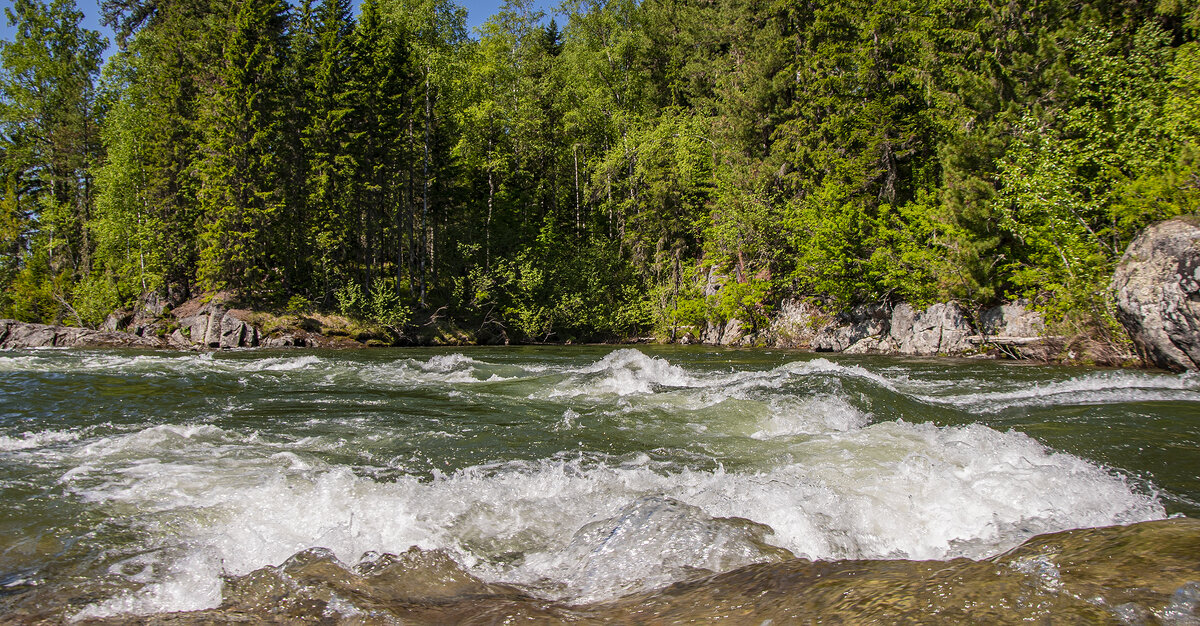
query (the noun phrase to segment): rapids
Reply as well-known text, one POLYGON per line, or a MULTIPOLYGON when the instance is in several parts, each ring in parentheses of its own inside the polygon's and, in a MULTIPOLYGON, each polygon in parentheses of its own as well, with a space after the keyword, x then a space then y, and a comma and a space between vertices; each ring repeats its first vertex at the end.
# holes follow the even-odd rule
MULTIPOLYGON (((117 620, 189 610, 210 618, 276 610, 267 598, 288 598, 292 617, 404 618, 394 603, 422 605, 484 595, 520 614, 556 620, 670 611, 674 598, 718 581, 747 598, 737 610, 787 618, 747 599, 772 579, 813 582, 814 566, 834 578, 878 571, 912 586, 937 578, 915 562, 935 560, 989 581, 998 571, 1043 592, 1069 578, 1052 558, 1084 549, 1067 542, 1053 554, 1021 544, 1048 533, 1178 518, 1170 531, 1190 538, 1144 548, 1165 561, 1180 544, 1199 546, 1200 531, 1186 516, 1200 516, 1200 377, 1139 371, 1093 370, 978 361, 898 359, 688 348, 561 348, 193 353, 41 350, 0 353, 0 610, 12 620, 117 620)), ((1200 562, 1145 598, 1105 586, 1085 608, 1118 620, 1194 615, 1200 592, 1200 562)), ((1155 575, 1117 543, 1111 548, 1132 578, 1155 575)), ((1086 615, 1049 602, 1009 617, 1086 615)), ((933 613, 960 616, 975 599, 955 600, 933 613)))

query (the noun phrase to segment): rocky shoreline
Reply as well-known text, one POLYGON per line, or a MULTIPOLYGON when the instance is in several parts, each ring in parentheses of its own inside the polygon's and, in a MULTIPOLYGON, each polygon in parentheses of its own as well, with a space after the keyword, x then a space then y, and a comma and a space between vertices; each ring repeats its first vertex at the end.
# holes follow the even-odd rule
MULTIPOLYGON (((1117 307, 1116 316, 1129 333, 1136 353, 1095 350, 1085 339, 1048 335, 1044 317, 1024 302, 1013 302, 974 312, 954 302, 935 303, 920 310, 906 303, 862 305, 834 315, 809 300, 785 299, 762 327, 750 333, 740 320, 709 324, 703 329, 682 329, 677 342, 727 346, 773 347, 853 354, 983 357, 1123 365, 1140 361, 1148 366, 1179 371, 1200 369, 1200 218, 1175 218, 1148 228, 1129 246, 1111 281, 1117 307)), ((344 317, 312 315, 278 315, 229 307, 220 297, 187 301, 172 311, 153 299, 136 312, 116 312, 98 330, 0 320, 0 349, 58 347, 76 347, 211 350, 256 347, 271 348, 302 347, 346 348, 396 344, 379 331, 360 327, 344 317)), ((430 324, 422 335, 410 338, 409 345, 463 345, 481 343, 484 338, 446 324, 430 324)))
MULTIPOLYGON (((937 303, 920 310, 904 303, 893 306, 877 304, 857 306, 847 312, 831 315, 809 302, 801 300, 785 300, 766 328, 757 335, 745 333, 741 321, 733 320, 725 324, 710 324, 703 332, 700 342, 715 345, 760 345, 828 352, 914 356, 969 356, 978 355, 1026 359, 1051 360, 1064 344, 1062 338, 1046 335, 1046 326, 1043 316, 1021 301, 987 309, 976 318, 956 302, 937 303)), ((685 335, 685 342, 696 340, 685 335)))
MULTIPOLYGON (((834 316, 808 302, 788 299, 758 334, 745 333, 739 320, 707 326, 699 340, 687 331, 678 342, 727 346, 768 347, 854 354, 887 354, 913 356, 982 356, 1053 361, 1055 354, 1062 351, 1062 340, 1044 335, 1045 324, 1040 314, 1017 302, 986 310, 976 323, 957 303, 938 303, 919 311, 904 303, 891 308, 880 305, 861 306, 834 316)), ((350 348, 391 345, 375 333, 345 328, 345 323, 326 323, 309 316, 297 316, 281 323, 279 316, 193 300, 172 311, 151 308, 134 315, 127 312, 114 314, 100 330, 0 320, 0 349, 39 348, 129 348, 185 350, 218 350, 240 348, 350 348)), ((480 338, 466 332, 442 329, 433 335, 413 339, 411 345, 466 345, 480 343, 480 338)))

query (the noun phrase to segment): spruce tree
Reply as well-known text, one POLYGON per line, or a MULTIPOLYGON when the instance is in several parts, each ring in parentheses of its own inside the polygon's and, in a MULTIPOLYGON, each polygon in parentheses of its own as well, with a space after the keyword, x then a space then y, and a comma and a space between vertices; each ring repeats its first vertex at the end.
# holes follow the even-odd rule
POLYGON ((201 170, 200 202, 204 221, 198 277, 201 287, 210 290, 229 289, 248 296, 269 296, 281 286, 277 272, 281 251, 276 246, 280 225, 277 220, 282 195, 280 174, 282 58, 284 48, 285 6, 281 0, 245 0, 239 7, 231 23, 217 82, 204 117, 206 133, 201 170))
POLYGON ((354 107, 349 89, 351 54, 349 37, 352 27, 348 0, 322 0, 316 10, 314 47, 307 73, 310 78, 307 91, 308 125, 302 133, 307 163, 306 199, 308 226, 314 253, 312 264, 318 273, 322 299, 327 301, 332 294, 350 275, 349 266, 359 246, 356 234, 361 226, 351 204, 354 166, 347 117, 354 107))

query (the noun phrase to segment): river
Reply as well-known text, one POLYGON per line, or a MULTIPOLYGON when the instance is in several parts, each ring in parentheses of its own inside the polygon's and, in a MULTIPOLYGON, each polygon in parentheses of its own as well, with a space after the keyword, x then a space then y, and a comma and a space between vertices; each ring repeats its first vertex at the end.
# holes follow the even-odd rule
POLYGON ((110 620, 185 611, 216 620, 247 616, 363 622, 499 620, 514 616, 557 621, 797 617, 937 621, 1048 618, 1193 623, 1200 599, 1200 375, 1072 368, 977 360, 907 359, 689 347, 565 347, 187 353, 74 350, 0 352, 0 612, 10 621, 110 620), (1087 567, 1111 573, 1109 583, 1076 580, 1087 567), (1046 538, 1049 532, 1119 526, 1046 538))

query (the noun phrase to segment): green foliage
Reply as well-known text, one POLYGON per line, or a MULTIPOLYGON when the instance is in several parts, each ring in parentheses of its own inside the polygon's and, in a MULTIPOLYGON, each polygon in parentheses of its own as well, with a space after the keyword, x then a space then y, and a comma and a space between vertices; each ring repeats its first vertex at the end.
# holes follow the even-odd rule
POLYGON ((93 273, 85 278, 75 285, 72 295, 73 307, 85 325, 94 327, 102 323, 111 312, 128 304, 122 300, 116 280, 110 275, 98 273, 93 273))
POLYGON ((278 219, 282 189, 279 174, 282 82, 281 63, 284 50, 284 6, 281 0, 243 0, 233 19, 220 70, 205 118, 207 130, 199 201, 206 223, 202 233, 197 281, 207 290, 231 289, 251 295, 269 295, 276 248, 275 238, 281 231, 278 219))
POLYGON ((376 322, 394 329, 402 329, 409 323, 411 316, 411 310, 403 304, 401 296, 397 291, 395 278, 381 278, 375 280, 371 287, 367 309, 370 318, 376 322))
POLYGON ((0 51, 0 310, 36 321, 77 317, 89 324, 153 291, 178 304, 198 291, 227 290, 297 312, 326 307, 400 331, 417 320, 446 316, 504 338, 536 341, 609 339, 652 332, 669 339, 736 318, 754 330, 782 297, 809 296, 843 306, 882 300, 920 305, 950 297, 978 308, 1015 296, 1025 296, 1065 324, 1111 332, 1107 278, 1127 243, 1146 224, 1200 208, 1200 63, 1194 7, 1184 3, 953 0, 878 2, 572 0, 562 29, 527 0, 510 0, 469 39, 463 9, 446 0, 365 0, 356 19, 348 0, 309 0, 291 8, 278 0, 109 3, 105 20, 118 29, 122 45, 96 83, 101 44, 68 0, 17 0, 8 12, 16 34, 0 51))
POLYGON ((289 298, 284 310, 289 314, 296 315, 304 315, 310 313, 313 308, 312 302, 306 297, 299 295, 294 295, 289 298))
POLYGON ((56 292, 55 279, 51 274, 47 254, 39 254, 26 258, 26 264, 13 277, 5 293, 6 297, 1 302, 0 317, 9 318, 25 322, 53 324, 61 321, 63 310, 56 292))
POLYGON ((347 282, 335 292, 336 302, 338 310, 342 315, 349 317, 362 317, 366 311, 366 300, 360 287, 357 283, 351 282, 347 282))

